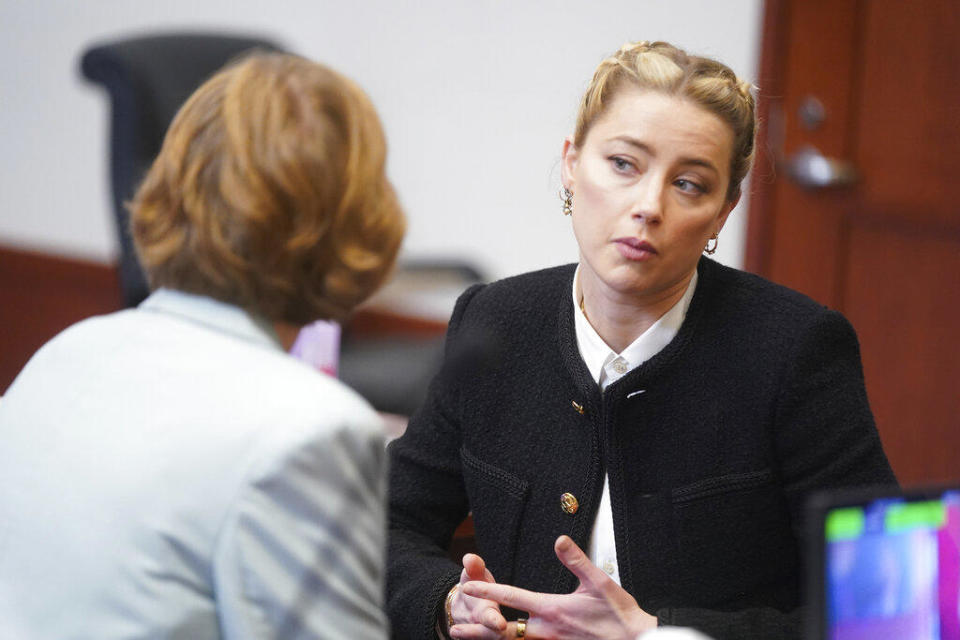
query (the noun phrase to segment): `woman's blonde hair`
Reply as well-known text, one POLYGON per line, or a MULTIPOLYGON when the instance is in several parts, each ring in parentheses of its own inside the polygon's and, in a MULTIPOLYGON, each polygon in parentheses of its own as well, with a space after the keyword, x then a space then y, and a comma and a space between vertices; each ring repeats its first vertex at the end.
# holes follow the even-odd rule
POLYGON ((302 325, 321 318, 341 320, 383 282, 392 267, 405 230, 405 221, 393 189, 384 174, 386 147, 381 125, 370 100, 356 84, 325 66, 289 54, 255 53, 225 68, 202 85, 181 108, 170 127, 161 150, 130 205, 133 239, 152 288, 165 287, 201 294, 244 307, 271 320, 302 325))
POLYGON ((750 91, 751 84, 738 78, 730 68, 715 60, 690 55, 669 43, 640 41, 626 44, 616 53, 602 61, 597 68, 580 104, 573 143, 578 147, 582 146, 591 127, 604 112, 618 92, 627 86, 648 89, 687 99, 714 114, 731 127, 734 137, 731 163, 731 174, 726 197, 731 201, 739 195, 741 183, 752 165, 756 128, 755 101, 750 91))

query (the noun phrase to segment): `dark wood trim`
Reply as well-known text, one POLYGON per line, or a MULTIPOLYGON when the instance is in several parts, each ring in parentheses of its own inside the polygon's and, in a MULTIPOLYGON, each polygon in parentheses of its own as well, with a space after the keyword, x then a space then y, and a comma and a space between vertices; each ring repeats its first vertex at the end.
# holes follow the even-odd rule
POLYGON ((466 553, 477 553, 474 525, 472 515, 468 515, 466 519, 457 527, 453 536, 448 552, 448 557, 455 562, 459 564, 466 553))
POLYGON ((375 336, 379 337, 394 336, 427 337, 442 335, 446 332, 447 322, 402 315, 378 308, 361 308, 348 320, 344 332, 352 337, 366 337, 375 336))
POLYGON ((111 265, 0 246, 0 338, 0 393, 4 392, 33 353, 48 340, 70 325, 86 317, 112 312, 123 307, 118 275, 115 267, 111 265))
MULTIPOLYGON (((34 352, 63 329, 87 317, 113 312, 124 307, 117 269, 114 265, 92 262, 0 245, 0 395, 4 392, 34 352)), ((441 336, 446 331, 446 322, 400 315, 381 309, 360 309, 349 321, 344 331, 353 337, 388 336, 441 336)))
POLYGON ((761 56, 757 80, 755 84, 759 87, 757 109, 759 121, 755 160, 751 184, 751 196, 748 214, 744 265, 746 270, 763 275, 769 267, 769 249, 773 233, 773 211, 778 148, 782 141, 781 103, 785 84, 783 68, 786 57, 788 26, 788 0, 765 0, 761 42, 761 56))

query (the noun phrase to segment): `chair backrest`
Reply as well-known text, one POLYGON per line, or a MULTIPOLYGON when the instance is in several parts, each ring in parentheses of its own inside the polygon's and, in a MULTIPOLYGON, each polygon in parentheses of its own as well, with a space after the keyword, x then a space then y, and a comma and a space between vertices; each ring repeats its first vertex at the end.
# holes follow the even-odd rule
POLYGON ((110 176, 116 226, 120 242, 120 279, 127 306, 137 305, 148 293, 147 283, 136 257, 129 231, 128 216, 124 206, 158 153, 167 128, 181 105, 198 86, 228 62, 251 49, 280 50, 278 45, 266 39, 199 33, 149 35, 105 42, 88 48, 81 57, 81 70, 86 78, 105 87, 111 100, 110 151, 110 176))

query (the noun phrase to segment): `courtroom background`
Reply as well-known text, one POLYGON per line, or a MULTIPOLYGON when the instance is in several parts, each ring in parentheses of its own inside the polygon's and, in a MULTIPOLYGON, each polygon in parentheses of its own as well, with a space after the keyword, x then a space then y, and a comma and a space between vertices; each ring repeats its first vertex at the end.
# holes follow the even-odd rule
POLYGON ((472 1, 368 2, 213 0, 123 1, 0 1, 0 394, 40 343, 81 316, 117 309, 121 297, 110 267, 118 254, 108 187, 108 97, 79 76, 79 56, 92 43, 151 32, 214 31, 263 36, 352 76, 369 92, 382 117, 390 147, 388 169, 410 218, 403 260, 454 258, 475 264, 489 279, 576 260, 575 243, 557 197, 561 138, 571 130, 577 102, 598 60, 628 39, 663 39, 722 60, 760 86, 763 125, 757 169, 720 239, 719 261, 771 277, 847 314, 861 337, 867 386, 885 446, 898 475, 907 483, 958 480, 956 460, 960 457, 960 347, 954 327, 960 310, 960 183, 953 174, 960 143, 960 19, 954 0, 729 0, 472 1), (853 184, 812 190, 789 178, 789 161, 803 148, 852 165, 859 173, 853 184), (810 109, 812 96, 823 108, 821 122, 810 109))

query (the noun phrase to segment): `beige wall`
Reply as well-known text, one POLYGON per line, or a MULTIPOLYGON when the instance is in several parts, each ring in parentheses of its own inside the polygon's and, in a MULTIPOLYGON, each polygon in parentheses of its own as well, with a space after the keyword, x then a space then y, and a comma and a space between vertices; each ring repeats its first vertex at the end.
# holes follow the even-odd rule
MULTIPOLYGON (((761 0, 708 0, 490 1, 452 2, 448 0, 343 2, 234 0, 228 1, 6 0, 0 8, 0 243, 110 262, 116 250, 108 207, 106 96, 80 79, 77 59, 89 42, 139 31, 212 28, 269 35, 297 52, 331 64, 360 82, 370 93, 383 118, 391 148, 389 169, 410 215, 410 231, 405 247, 406 257, 463 256, 497 277, 576 259, 575 245, 556 196, 560 142, 571 127, 577 100, 597 61, 628 39, 668 39, 693 51, 719 57, 744 76, 753 77, 759 53, 761 0)), ((728 264, 741 265, 745 209, 742 203, 722 236, 719 257, 728 264)))

